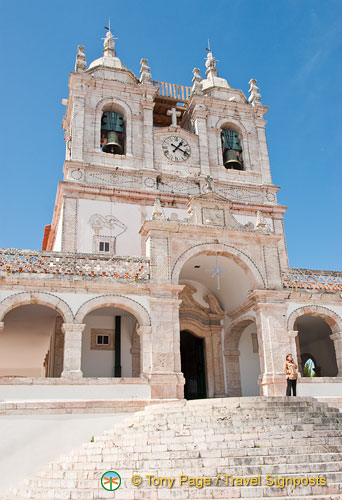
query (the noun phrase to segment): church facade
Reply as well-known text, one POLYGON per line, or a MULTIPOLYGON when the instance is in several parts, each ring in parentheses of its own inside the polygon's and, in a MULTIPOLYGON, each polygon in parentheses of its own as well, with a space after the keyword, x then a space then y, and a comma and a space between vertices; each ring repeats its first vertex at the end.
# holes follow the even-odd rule
POLYGON ((1 249, 0 267, 0 383, 5 399, 82 397, 88 399, 168 399, 285 394, 284 360, 287 353, 293 353, 300 370, 299 395, 342 398, 342 273, 289 268, 283 221, 286 208, 277 202, 278 187, 272 183, 265 131, 267 107, 263 105, 255 79, 250 80, 249 98, 218 75, 212 51, 208 50, 204 79, 195 67, 192 87, 153 81, 147 59, 142 59, 139 79, 117 58, 112 32, 107 30, 102 57, 87 65, 83 46, 78 47, 75 70, 70 74, 68 99, 63 99, 66 152, 63 170, 64 179, 59 183, 51 226, 46 226, 42 251, 1 249))

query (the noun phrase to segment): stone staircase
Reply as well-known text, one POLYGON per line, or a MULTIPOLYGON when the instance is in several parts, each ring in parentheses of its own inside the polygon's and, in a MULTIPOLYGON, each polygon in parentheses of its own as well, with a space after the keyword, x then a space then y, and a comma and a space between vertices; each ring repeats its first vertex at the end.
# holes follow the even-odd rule
POLYGON ((140 500, 185 499, 216 499, 231 498, 301 500, 309 498, 319 500, 327 499, 342 500, 342 415, 339 411, 311 398, 284 398, 246 397, 199 400, 186 402, 182 401, 149 406, 119 424, 114 428, 84 445, 76 454, 64 457, 48 465, 46 469, 2 498, 2 500, 22 499, 68 499, 81 500, 104 499, 140 500), (100 481, 103 474, 112 470, 118 472, 122 479, 121 487, 115 491, 107 491, 101 487, 100 481), (156 486, 160 478, 176 478, 171 489, 164 484, 156 486), (142 484, 138 487, 132 484, 131 479, 133 475, 142 477, 142 484), (200 480, 190 478, 208 478, 206 484, 200 487, 200 480), (288 484, 280 487, 285 479, 288 484), (180 485, 180 475, 183 481, 180 485))

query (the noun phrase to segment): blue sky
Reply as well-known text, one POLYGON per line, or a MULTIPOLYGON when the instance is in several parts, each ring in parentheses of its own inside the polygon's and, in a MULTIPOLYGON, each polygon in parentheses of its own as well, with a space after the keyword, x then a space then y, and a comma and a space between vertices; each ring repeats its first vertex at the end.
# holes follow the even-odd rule
POLYGON ((104 29, 110 15, 114 34, 119 38, 116 44, 117 53, 127 67, 139 75, 139 62, 142 57, 148 58, 154 80, 191 85, 192 69, 199 66, 203 77, 205 49, 209 37, 220 76, 227 78, 231 86, 247 92, 250 78, 257 78, 263 103, 271 108, 267 114, 267 134, 273 182, 280 187, 279 202, 289 207, 285 217, 285 226, 291 267, 342 270, 341 190, 341 53, 342 5, 340 0, 222 0, 125 1, 101 0, 9 1, 1 0, 0 5, 0 25, 2 77, 0 81, 1 103, 0 139, 1 147, 0 247, 41 249, 44 225, 51 222, 57 184, 61 180, 65 148, 61 123, 65 108, 60 101, 68 95, 68 73, 74 69, 77 44, 84 44, 88 63, 101 55, 104 29))

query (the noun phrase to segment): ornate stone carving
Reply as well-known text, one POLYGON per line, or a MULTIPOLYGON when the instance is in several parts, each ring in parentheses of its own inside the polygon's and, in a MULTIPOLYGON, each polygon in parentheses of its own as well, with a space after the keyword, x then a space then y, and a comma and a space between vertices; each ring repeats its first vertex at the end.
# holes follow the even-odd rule
POLYGON ((251 79, 249 82, 250 86, 249 91, 250 95, 248 99, 248 101, 252 106, 256 106, 261 104, 260 101, 261 95, 258 93, 259 89, 256 84, 256 80, 255 79, 251 79))
POLYGON ((199 68, 194 68, 193 71, 193 75, 194 75, 192 79, 193 84, 192 89, 192 94, 201 94, 202 92, 202 82, 201 84, 202 79, 200 75, 199 74, 200 71, 199 68))
POLYGON ((203 208, 202 215, 202 223, 205 225, 225 226, 224 210, 218 209, 203 208))
POLYGON ((152 76, 150 72, 150 68, 148 65, 148 60, 143 58, 140 61, 140 66, 141 64, 140 71, 140 82, 144 84, 152 84, 152 76))
POLYGON ((78 45, 77 52, 75 67, 75 72, 84 72, 86 69, 86 58, 83 45, 78 45))
POLYGON ((159 198, 156 198, 154 203, 152 215, 152 220, 165 220, 165 215, 162 208, 159 198))
POLYGON ((122 234, 127 230, 127 226, 114 216, 112 215, 108 215, 104 216, 100 214, 94 214, 90 217, 89 222, 90 226, 91 226, 96 234, 98 234, 100 230, 104 227, 109 228, 114 232, 113 236, 117 237, 122 234))

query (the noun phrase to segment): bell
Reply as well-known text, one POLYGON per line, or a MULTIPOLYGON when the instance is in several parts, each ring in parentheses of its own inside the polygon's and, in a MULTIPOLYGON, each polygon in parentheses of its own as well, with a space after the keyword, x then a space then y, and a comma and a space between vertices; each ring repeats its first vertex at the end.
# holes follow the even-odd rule
POLYGON ((114 154, 122 154, 122 147, 119 142, 118 134, 114 131, 109 131, 107 136, 107 140, 106 144, 102 147, 103 152, 114 154))
POLYGON ((223 158, 223 162, 226 169, 232 169, 243 170, 243 166, 241 161, 240 160, 239 152, 235 150, 231 149, 226 149, 224 152, 223 158))

